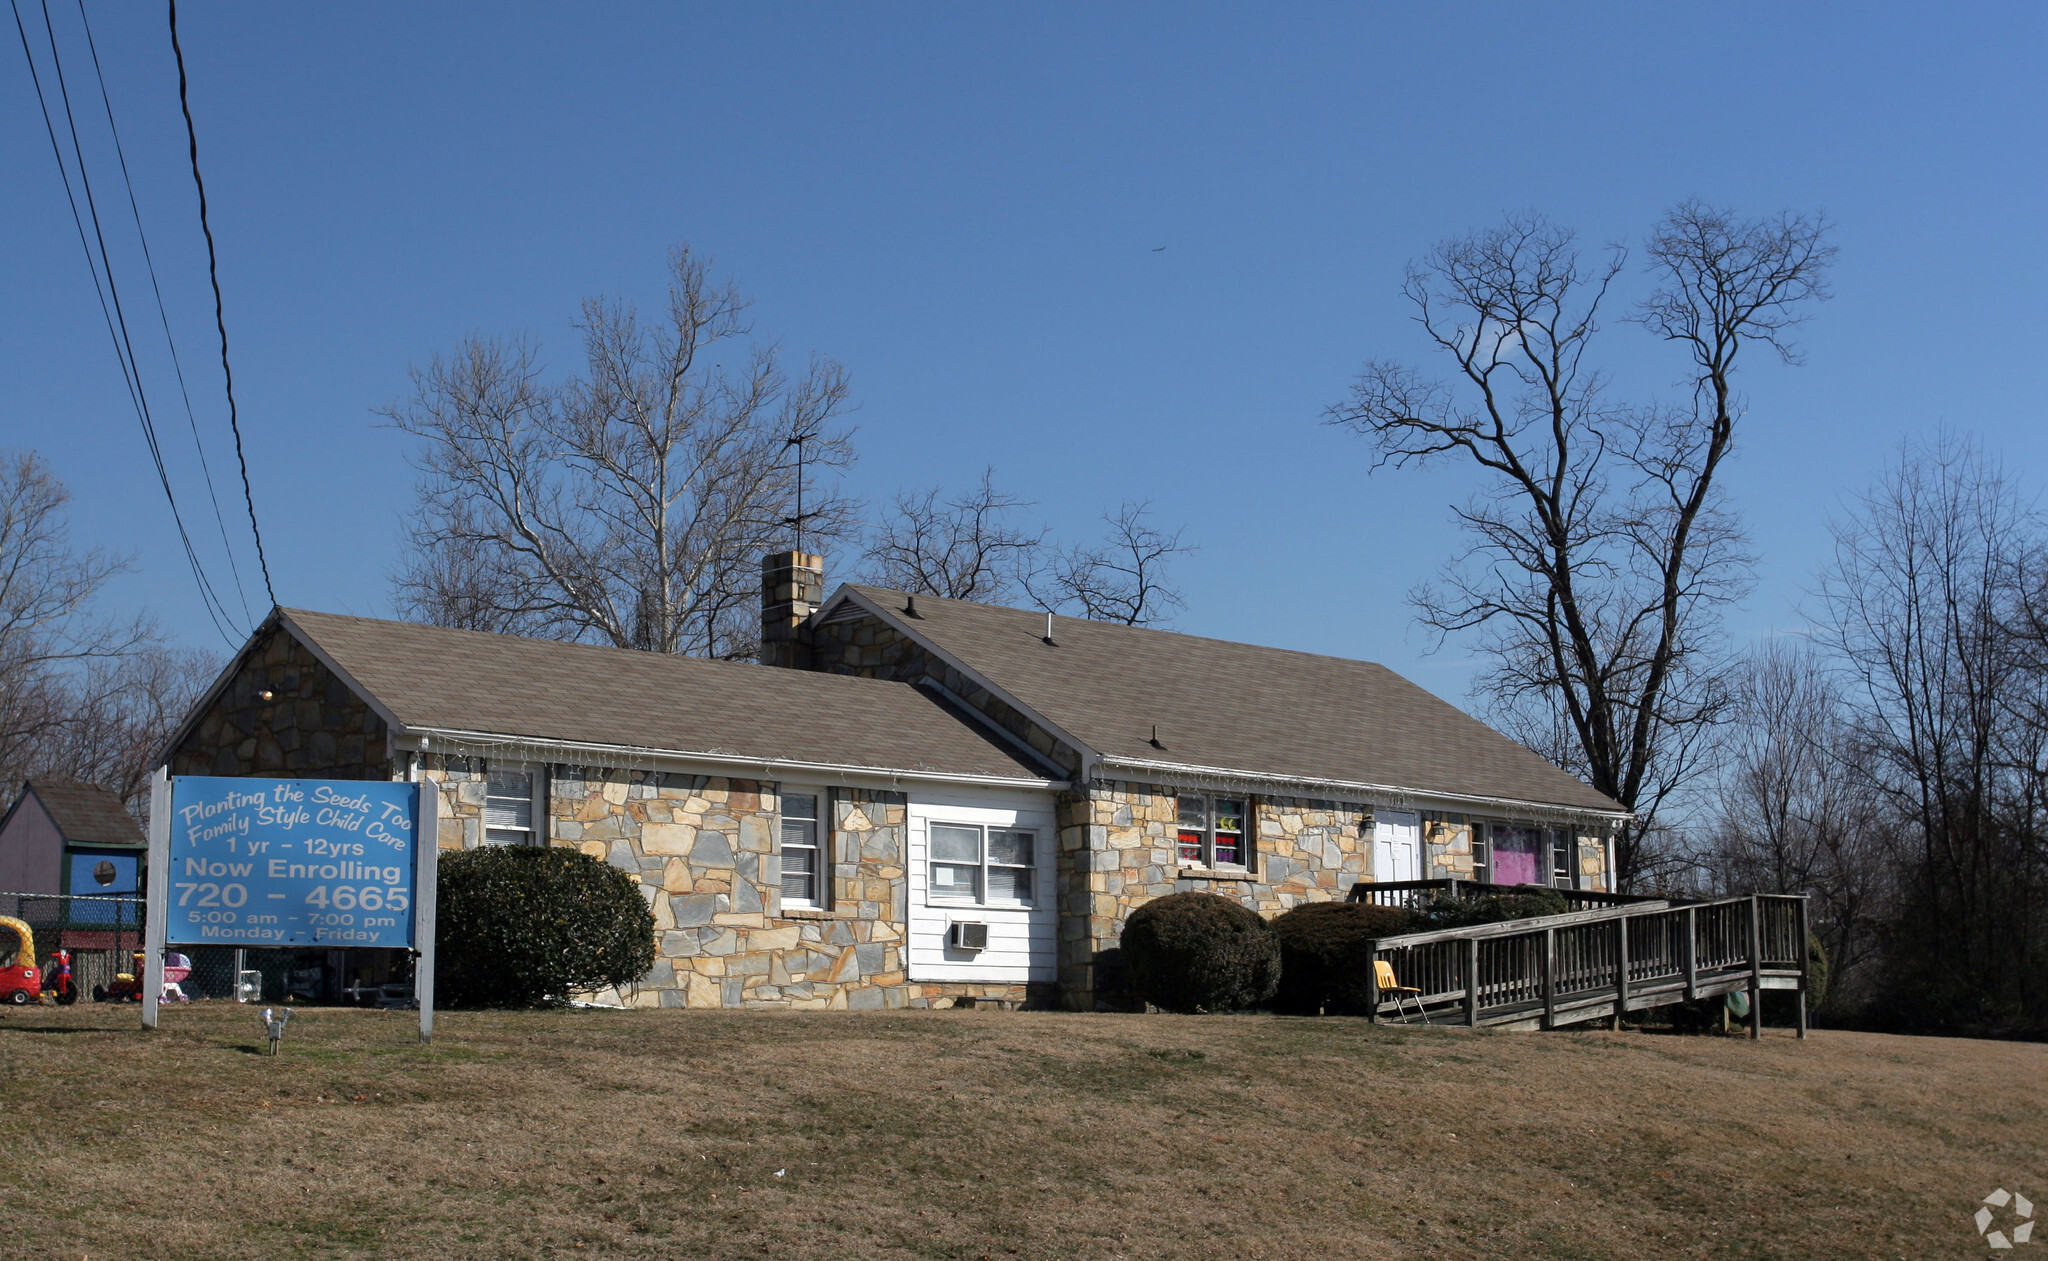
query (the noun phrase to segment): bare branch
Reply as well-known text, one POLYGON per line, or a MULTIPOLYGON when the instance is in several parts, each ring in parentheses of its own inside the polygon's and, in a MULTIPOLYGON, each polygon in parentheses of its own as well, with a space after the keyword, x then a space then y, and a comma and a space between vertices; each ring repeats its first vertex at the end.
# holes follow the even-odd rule
MULTIPOLYGON (((759 632, 753 610, 759 556, 789 538, 796 513, 796 471, 785 439, 802 431, 811 477, 845 469, 853 460, 850 432, 839 422, 849 395, 844 370, 818 358, 792 379, 775 347, 750 343, 745 301, 729 283, 712 281, 707 263, 681 246, 671 253, 664 318, 648 327, 629 303, 593 297, 581 307, 584 373, 547 385, 531 343, 471 339, 415 375, 413 397, 382 411, 396 426, 419 437, 420 507, 407 533, 408 559, 393 580, 395 600, 408 615, 437 623, 591 641, 662 652, 731 657, 752 655, 759 632)), ((808 538, 843 538, 852 529, 852 503, 813 480, 803 509, 808 538)))
POLYGON ((1476 684, 1496 720, 1637 814, 1617 843, 1616 865, 1625 886, 1645 870, 1642 838, 1654 831, 1661 803, 1706 765, 1703 735, 1727 705, 1718 609, 1747 591, 1752 562, 1745 539, 1716 482, 1739 412, 1728 385, 1741 344, 1758 337, 1787 352, 1784 334, 1823 293, 1820 276, 1831 254, 1823 222, 1786 215, 1750 223, 1686 202, 1653 231, 1646 255, 1660 284, 1636 318, 1659 336, 1688 345, 1694 361, 1695 395, 1690 408, 1624 407, 1606 401, 1604 378, 1589 359, 1603 302, 1627 261, 1619 246, 1588 262, 1570 232, 1534 215, 1513 216, 1495 228, 1446 242, 1410 270, 1404 291, 1429 342, 1452 366, 1443 380, 1383 362, 1369 363, 1345 401, 1327 409, 1325 420, 1366 438, 1377 468, 1449 458, 1465 460, 1480 476, 1479 490, 1457 513, 1470 546, 1413 597, 1425 623, 1441 635, 1472 634, 1492 664, 1476 684))

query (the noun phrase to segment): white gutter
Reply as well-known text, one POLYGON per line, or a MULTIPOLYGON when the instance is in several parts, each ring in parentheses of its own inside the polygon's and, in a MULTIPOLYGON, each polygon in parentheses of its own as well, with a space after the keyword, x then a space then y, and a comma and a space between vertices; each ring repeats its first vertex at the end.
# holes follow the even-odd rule
POLYGON ((1330 790, 1328 795, 1353 794, 1369 799, 1408 801, 1423 799, 1459 806, 1488 808, 1511 813, 1527 812, 1620 822, 1630 817, 1629 812, 1600 810, 1502 797, 1430 791, 1396 785, 1342 780, 1311 779, 1151 760, 1103 756, 1098 769, 1134 772, 1164 780, 1185 780, 1196 778, 1227 783, 1300 789, 1316 792, 1330 790))
POLYGON ((528 737, 473 730, 412 726, 400 738, 400 744, 424 750, 435 740, 445 740, 459 746, 506 747, 568 755, 564 760, 609 765, 621 761, 664 762, 702 765, 756 772, 748 777, 768 779, 801 778, 808 776, 860 777, 893 782, 937 783, 1044 789, 1067 788, 1067 781, 1031 777, 914 770, 654 748, 528 737))

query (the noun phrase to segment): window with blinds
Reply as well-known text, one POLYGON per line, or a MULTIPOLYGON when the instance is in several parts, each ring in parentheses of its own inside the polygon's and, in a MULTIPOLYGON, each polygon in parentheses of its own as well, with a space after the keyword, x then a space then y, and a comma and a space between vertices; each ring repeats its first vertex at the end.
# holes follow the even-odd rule
POLYGON ((485 845, 529 845, 539 843, 540 839, 536 828, 535 775, 533 771, 492 769, 487 774, 487 793, 483 816, 485 845))
POLYGON ((929 896, 934 900, 994 906, 1029 906, 1035 901, 1035 833, 1029 830, 934 822, 929 827, 929 896))
POLYGON ((785 906, 819 907, 825 874, 821 860, 819 794, 784 791, 781 795, 781 879, 782 901, 785 906))

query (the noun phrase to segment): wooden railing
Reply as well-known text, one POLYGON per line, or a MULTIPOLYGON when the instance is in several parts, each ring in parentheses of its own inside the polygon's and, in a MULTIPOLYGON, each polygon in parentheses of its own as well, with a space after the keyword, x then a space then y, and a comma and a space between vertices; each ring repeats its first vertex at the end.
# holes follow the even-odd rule
MULTIPOLYGON (((1745 990, 1750 998, 1751 1036, 1760 1036, 1760 992, 1764 989, 1807 989, 1807 908, 1804 896, 1766 895, 1705 901, 1678 906, 1654 898, 1576 911, 1567 914, 1402 935, 1376 941, 1372 958, 1390 963, 1398 985, 1420 989, 1421 995, 1381 995, 1374 984, 1374 1019, 1408 1020, 1401 1010, 1419 1003, 1423 1021, 1544 1028, 1608 1017, 1618 1023, 1625 1012, 1745 990)), ((1806 1036, 1804 1001, 1797 1003, 1799 1036, 1806 1036)))
POLYGON ((1611 893, 1531 884, 1499 885, 1458 878, 1442 878, 1428 880, 1355 883, 1346 900, 1395 907, 1413 907, 1441 895, 1465 902, 1491 895, 1547 892, 1560 895, 1572 911, 1665 901, 1655 896, 1611 893))

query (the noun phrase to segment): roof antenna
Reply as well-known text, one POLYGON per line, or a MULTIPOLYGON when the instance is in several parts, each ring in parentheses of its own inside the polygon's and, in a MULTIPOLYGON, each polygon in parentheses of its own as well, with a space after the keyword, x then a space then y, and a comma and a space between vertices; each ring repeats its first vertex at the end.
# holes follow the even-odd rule
POLYGON ((1046 610, 1046 624, 1043 642, 1050 646, 1056 646, 1053 637, 1053 612, 1046 610))

